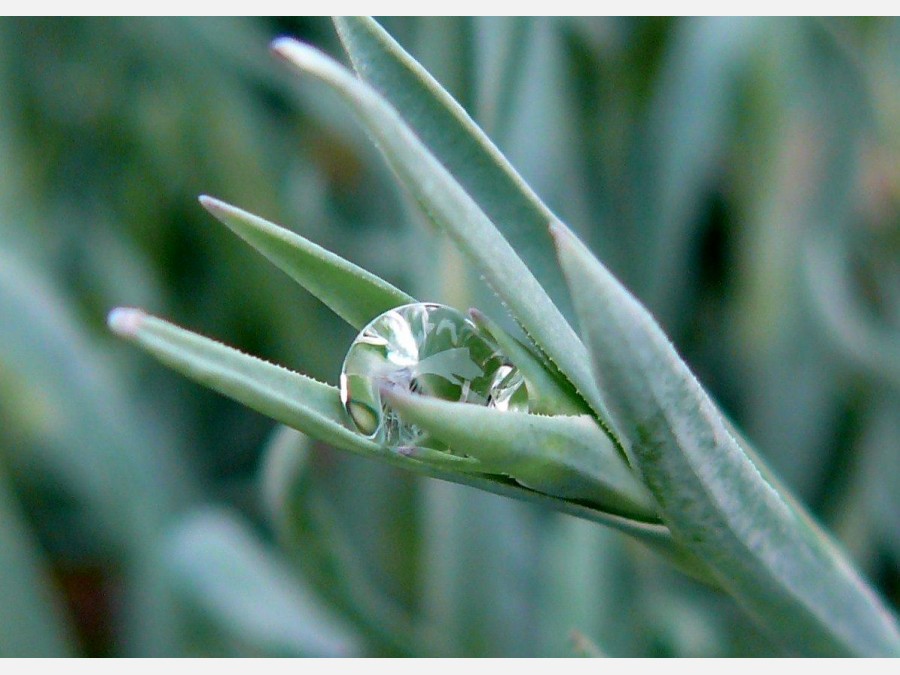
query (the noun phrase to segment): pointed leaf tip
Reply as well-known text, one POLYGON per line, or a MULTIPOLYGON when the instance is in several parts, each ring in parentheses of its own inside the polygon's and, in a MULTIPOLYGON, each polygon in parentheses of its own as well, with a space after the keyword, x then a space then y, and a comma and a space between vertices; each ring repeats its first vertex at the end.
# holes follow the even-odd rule
POLYGON ((203 195, 199 200, 209 213, 332 309, 355 328, 360 329, 375 317, 393 307, 414 302, 413 298, 382 279, 291 231, 225 202, 203 195))
POLYGON ((107 325, 114 333, 122 337, 129 338, 134 337, 138 332, 147 314, 141 309, 119 307, 110 311, 107 318, 107 325))
POLYGON ((282 36, 273 40, 270 44, 270 51, 274 54, 282 58, 285 58, 285 53, 292 45, 298 42, 294 39, 286 36, 282 36))
POLYGON ((197 198, 199 202, 204 209, 220 221, 224 222, 222 219, 228 215, 239 216, 247 213, 228 203, 214 197, 207 195, 202 195, 197 198))
POLYGON ((199 203, 208 211, 213 212, 222 210, 225 205, 225 203, 215 198, 208 195, 200 195, 198 198, 199 203))
POLYGON ((303 71, 311 71, 315 73, 333 73, 336 69, 339 73, 344 69, 327 54, 310 45, 289 37, 281 37, 273 41, 270 45, 270 51, 276 56, 303 71))

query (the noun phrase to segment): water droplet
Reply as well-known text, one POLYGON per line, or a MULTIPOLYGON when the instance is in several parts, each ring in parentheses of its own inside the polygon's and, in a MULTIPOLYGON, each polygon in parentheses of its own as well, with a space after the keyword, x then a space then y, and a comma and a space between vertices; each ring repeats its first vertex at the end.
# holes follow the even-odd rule
POLYGON ((527 408, 527 393, 521 373, 500 351, 495 342, 460 312, 450 307, 433 303, 414 303, 395 308, 377 317, 366 326, 352 343, 344 362, 340 379, 341 400, 356 428, 363 434, 382 444, 393 447, 414 446, 448 450, 416 426, 405 424, 389 406, 381 401, 380 390, 383 386, 398 387, 421 395, 494 407, 502 410, 527 408))

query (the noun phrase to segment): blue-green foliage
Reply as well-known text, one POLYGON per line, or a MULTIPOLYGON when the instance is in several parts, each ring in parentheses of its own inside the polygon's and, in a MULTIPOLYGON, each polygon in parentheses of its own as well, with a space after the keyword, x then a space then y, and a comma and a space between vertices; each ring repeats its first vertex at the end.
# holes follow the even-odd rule
MULTIPOLYGON (((769 655, 782 653, 729 602, 611 529, 469 488, 427 479, 274 430, 270 421, 160 368, 104 331, 105 311, 116 305, 136 306, 334 385, 353 329, 213 221, 196 203, 197 194, 213 194, 296 231, 420 299, 478 308, 515 331, 494 294, 425 221, 342 103, 313 83, 298 84, 266 53, 272 37, 290 33, 346 61, 334 27, 325 20, 3 19, 0 23, 0 505, 0 655, 570 655, 574 630, 607 655, 769 655)), ((900 374, 897 369, 900 318, 896 96, 900 88, 900 24, 897 20, 387 19, 385 28, 455 96, 538 194, 651 310, 718 403, 896 608, 900 600, 900 374)), ((572 312, 542 235, 529 235, 538 213, 522 204, 522 232, 507 234, 568 317, 572 312)), ((516 223, 470 175, 470 194, 490 216, 516 223)), ((452 173, 461 159, 446 147, 441 158, 452 173)))

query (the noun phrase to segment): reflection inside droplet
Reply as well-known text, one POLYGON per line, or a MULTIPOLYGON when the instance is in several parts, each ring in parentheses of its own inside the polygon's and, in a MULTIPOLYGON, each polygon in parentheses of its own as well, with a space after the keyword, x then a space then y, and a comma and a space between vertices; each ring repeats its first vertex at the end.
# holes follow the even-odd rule
POLYGON ((412 446, 448 449, 414 425, 405 424, 391 408, 380 400, 381 387, 396 387, 421 395, 494 407, 502 410, 527 409, 527 392, 521 374, 500 351, 494 341, 456 309, 433 303, 415 303, 394 308, 377 317, 364 328, 352 343, 344 362, 340 379, 341 401, 358 431, 379 443, 393 447, 412 446))

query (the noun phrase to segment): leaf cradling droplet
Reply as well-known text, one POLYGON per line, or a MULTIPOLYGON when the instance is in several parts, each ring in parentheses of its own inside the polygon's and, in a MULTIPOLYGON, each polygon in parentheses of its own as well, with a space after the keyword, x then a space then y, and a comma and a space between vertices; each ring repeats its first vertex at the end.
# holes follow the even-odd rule
POLYGON ((458 401, 500 409, 528 410, 528 395, 522 376, 493 340, 460 312, 450 307, 434 303, 412 303, 395 308, 378 316, 363 329, 351 345, 343 365, 340 381, 342 402, 356 428, 364 435, 381 444, 393 447, 415 446, 449 450, 415 425, 405 424, 381 395, 382 388, 397 389, 449 401, 458 401))

